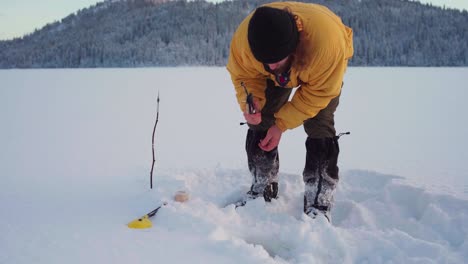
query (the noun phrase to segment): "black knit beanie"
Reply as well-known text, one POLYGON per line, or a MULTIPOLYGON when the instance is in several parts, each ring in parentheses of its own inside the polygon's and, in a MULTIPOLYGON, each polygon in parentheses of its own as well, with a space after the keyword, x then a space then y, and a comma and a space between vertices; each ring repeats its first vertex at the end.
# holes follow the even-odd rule
POLYGON ((251 50, 255 58, 262 63, 275 63, 285 58, 296 50, 299 39, 299 33, 293 15, 284 10, 268 7, 258 7, 249 22, 248 29, 248 39, 251 50))

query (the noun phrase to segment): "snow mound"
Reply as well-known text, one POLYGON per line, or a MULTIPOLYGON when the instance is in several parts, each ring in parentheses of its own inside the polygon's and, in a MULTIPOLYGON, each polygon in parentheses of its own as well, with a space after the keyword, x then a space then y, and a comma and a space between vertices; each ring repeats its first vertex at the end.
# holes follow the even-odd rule
POLYGON ((465 263, 468 258, 468 202, 454 197, 434 194, 402 183, 399 177, 367 171, 350 171, 342 174, 332 215, 332 225, 323 219, 312 220, 302 213, 303 182, 300 175, 281 174, 279 198, 267 204, 261 198, 250 202, 244 207, 236 209, 230 204, 249 188, 250 179, 247 171, 219 168, 194 170, 160 170, 155 176, 155 186, 154 190, 140 191, 148 188, 148 179, 128 177, 116 177, 103 193, 103 186, 77 181, 67 196, 62 193, 64 186, 44 193, 36 192, 33 200, 30 193, 3 192, 0 196, 0 205, 4 214, 0 220, 1 233, 0 242, 0 263, 128 263, 132 262, 145 263, 181 263, 195 260, 199 263, 465 263), (150 211, 164 201, 170 202, 152 219, 154 227, 150 229, 136 230, 127 228, 126 223, 150 211), (173 194, 179 190, 187 190, 191 197, 187 203, 173 202, 173 194))
MULTIPOLYGON (((216 168, 198 171, 162 172, 157 176, 159 185, 153 195, 156 200, 170 200, 174 192, 179 189, 188 190, 192 197, 188 203, 171 203, 155 218, 158 228, 176 233, 181 236, 188 235, 206 239, 213 251, 225 257, 236 259, 241 256, 248 256, 252 263, 341 263, 462 263, 468 258, 468 202, 451 197, 428 193, 423 190, 399 182, 400 177, 365 171, 350 171, 342 175, 332 216, 333 221, 331 225, 321 218, 315 221, 302 214, 303 186, 301 175, 280 174, 280 198, 270 203, 265 203, 261 198, 251 202, 244 207, 235 209, 233 205, 226 205, 232 202, 248 189, 250 180, 247 171, 216 168)), ((244 263, 251 263, 243 258, 244 263)))

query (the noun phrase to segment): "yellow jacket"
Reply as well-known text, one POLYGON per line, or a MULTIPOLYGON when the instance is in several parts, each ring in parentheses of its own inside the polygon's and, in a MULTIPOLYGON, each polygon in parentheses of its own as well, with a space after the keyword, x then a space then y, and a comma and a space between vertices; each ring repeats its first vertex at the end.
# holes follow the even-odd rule
MULTIPOLYGON (((339 17, 325 7, 317 4, 293 2, 278 2, 265 5, 279 9, 288 8, 296 17, 296 23, 301 35, 299 45, 310 46, 301 60, 306 62, 301 64, 295 59, 291 67, 290 81, 285 88, 298 88, 291 101, 287 103, 275 114, 276 124, 281 130, 292 129, 300 125, 306 120, 315 116, 319 111, 327 106, 331 100, 340 94, 344 74, 346 70, 348 61, 353 55, 352 29, 344 25, 339 17)), ((276 82, 274 75, 266 71, 262 63, 255 59, 250 49, 247 36, 249 20, 253 14, 249 14, 240 24, 232 39, 227 67, 234 85, 238 102, 242 111, 246 109, 246 94, 240 83, 244 82, 248 90, 260 103, 260 107, 264 107, 265 101, 266 78, 276 82)))

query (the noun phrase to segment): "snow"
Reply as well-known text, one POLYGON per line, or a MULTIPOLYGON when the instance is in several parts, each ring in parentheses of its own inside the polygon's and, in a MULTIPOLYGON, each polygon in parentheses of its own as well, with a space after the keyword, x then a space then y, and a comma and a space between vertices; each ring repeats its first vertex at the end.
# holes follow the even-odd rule
POLYGON ((0 70, 0 141, 2 148, 0 155, 0 263, 337 263, 466 263, 468 259, 468 185, 466 104, 468 68, 349 68, 336 119, 337 131, 351 131, 351 135, 340 138, 340 161, 341 177, 332 214, 332 226, 322 219, 311 220, 302 213, 303 184, 301 175, 305 156, 305 134, 301 128, 285 133, 280 146, 280 198, 269 204, 256 200, 237 210, 227 204, 237 199, 250 185, 244 150, 245 126, 239 126, 242 116, 238 109, 228 74, 223 68, 145 68, 141 69, 23 70, 0 70), (151 164, 151 136, 154 123, 158 89, 161 95, 160 116, 156 134, 156 164, 153 190, 149 190, 149 172, 151 164), (169 202, 152 220, 154 228, 142 230, 128 229, 126 224, 159 206, 164 200, 169 202), (190 200, 185 203, 173 202, 173 196, 179 189, 190 192, 190 200))

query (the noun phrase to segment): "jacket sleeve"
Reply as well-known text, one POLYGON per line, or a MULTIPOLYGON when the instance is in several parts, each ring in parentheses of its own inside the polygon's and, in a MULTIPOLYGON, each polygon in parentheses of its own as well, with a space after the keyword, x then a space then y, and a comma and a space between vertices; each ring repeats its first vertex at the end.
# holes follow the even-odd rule
POLYGON ((230 54, 228 60, 227 69, 230 73, 232 82, 235 88, 237 100, 239 104, 241 111, 245 111, 246 107, 246 99, 247 95, 244 89, 241 85, 242 81, 244 83, 249 93, 251 93, 259 103, 261 109, 265 103, 265 96, 264 92, 266 85, 266 78, 259 71, 255 69, 254 64, 258 63, 249 56, 246 51, 242 50, 242 46, 245 48, 245 45, 238 45, 240 41, 236 33, 231 43, 230 54))
POLYGON ((342 52, 329 50, 325 50, 318 53, 313 60, 315 63, 309 68, 301 86, 294 95, 291 101, 287 103, 275 114, 276 120, 276 125, 283 131, 294 128, 302 124, 304 121, 317 115, 319 111, 327 107, 331 100, 340 94, 343 78, 347 65, 347 61, 344 57, 342 52))

